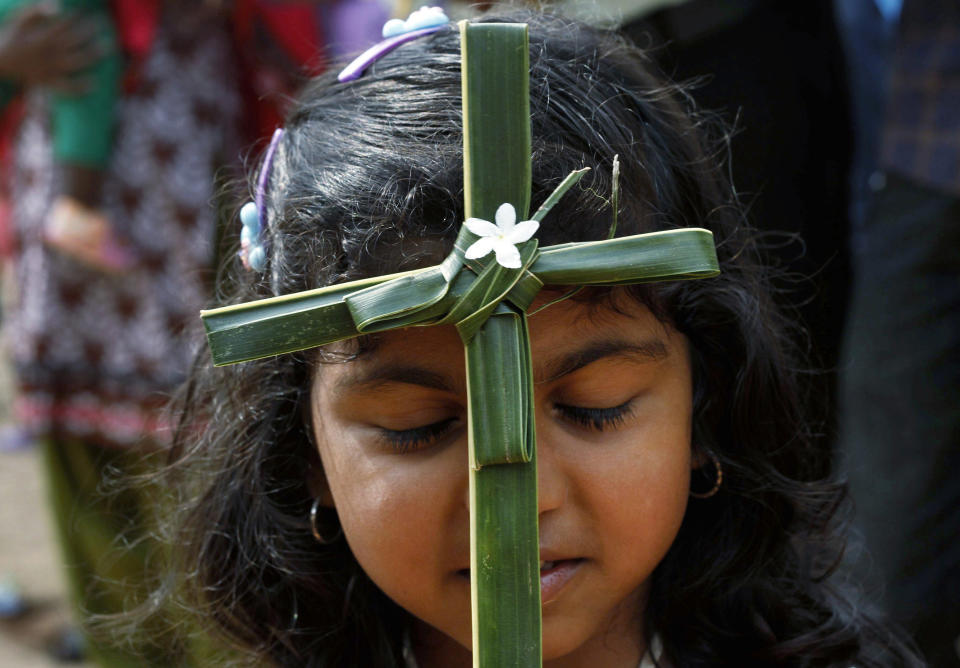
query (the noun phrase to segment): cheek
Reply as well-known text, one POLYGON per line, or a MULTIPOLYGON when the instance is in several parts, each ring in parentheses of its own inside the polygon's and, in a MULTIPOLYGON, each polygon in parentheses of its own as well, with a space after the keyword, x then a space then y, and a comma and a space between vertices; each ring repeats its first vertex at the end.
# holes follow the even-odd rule
POLYGON ((390 546, 395 546, 398 537, 403 537, 405 525, 417 510, 415 499, 410 498, 405 485, 391 484, 391 481, 376 475, 368 475, 363 466, 353 466, 351 475, 337 478, 341 484, 331 484, 336 508, 348 540, 355 554, 359 557, 380 551, 390 546))
POLYGON ((635 454, 633 458, 632 475, 621 480, 622 498, 631 500, 626 504, 630 511, 625 522, 635 522, 644 529, 641 534, 658 562, 669 548, 677 534, 687 507, 692 463, 692 399, 688 373, 677 374, 678 381, 657 408, 662 419, 654 420, 642 430, 635 442, 635 454))
POLYGON ((590 488, 595 490, 593 510, 595 520, 602 529, 605 553, 611 557, 611 567, 621 574, 628 589, 640 585, 660 562, 677 535, 687 506, 691 465, 689 435, 686 429, 677 429, 663 440, 647 438, 608 457, 598 457, 592 471, 590 488))
POLYGON ((375 562, 386 554, 406 553, 415 546, 407 538, 414 533, 412 525, 419 521, 428 523, 436 520, 423 505, 422 497, 408 475, 403 475, 403 466, 390 467, 388 462, 377 461, 390 458, 365 456, 361 454, 346 456, 327 453, 322 458, 336 509, 351 549, 363 566, 365 561, 375 562))
POLYGON ((682 423, 664 430, 657 440, 663 447, 646 449, 636 462, 642 465, 642 470, 635 470, 634 475, 638 483, 634 486, 633 503, 645 524, 652 525, 674 535, 679 528, 689 497, 689 489, 692 464, 692 451, 689 428, 682 423))
POLYGON ((690 456, 662 458, 654 455, 643 459, 643 470, 627 471, 614 484, 623 509, 620 515, 623 531, 636 537, 638 542, 665 553, 679 529, 688 501, 690 474, 690 456))
POLYGON ((464 475, 457 476, 443 456, 430 459, 406 455, 371 454, 358 443, 351 443, 348 433, 329 429, 323 434, 318 434, 321 456, 335 506, 351 550, 364 571, 390 597, 409 610, 413 601, 438 587, 438 575, 444 571, 445 562, 455 560, 457 553, 455 537, 462 533, 463 542, 468 540, 467 520, 458 516, 458 507, 464 506, 465 492, 461 495, 457 492, 460 477, 465 477, 465 462, 458 460, 464 475), (324 447, 332 442, 336 447, 324 447), (457 525, 462 520, 462 532, 457 525))

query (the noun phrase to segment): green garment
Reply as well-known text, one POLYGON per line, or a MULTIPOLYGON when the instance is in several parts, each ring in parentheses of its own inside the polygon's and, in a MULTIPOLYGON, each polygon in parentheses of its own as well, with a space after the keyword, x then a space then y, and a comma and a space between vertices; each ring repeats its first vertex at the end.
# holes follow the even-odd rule
POLYGON ((11 102, 12 102, 19 92, 17 85, 10 81, 0 80, 0 113, 11 102))
MULTIPOLYGON (((116 31, 107 0, 60 0, 60 7, 66 13, 80 13, 88 20, 95 22, 98 28, 98 37, 106 54, 80 75, 89 87, 82 94, 70 95, 57 93, 52 96, 51 111, 54 143, 54 154, 56 162, 102 169, 106 166, 110 155, 115 106, 119 95, 121 78, 123 74, 123 60, 118 44, 116 31)), ((0 21, 4 21, 37 0, 0 0, 0 21)), ((8 103, 16 94, 16 86, 7 80, 0 83, 0 106, 8 103)))
MULTIPOLYGON (((61 549, 69 595, 78 621, 85 622, 92 616, 128 612, 136 605, 145 601, 156 584, 164 555, 150 531, 158 500, 143 484, 130 479, 150 472, 148 461, 137 451, 104 448, 82 440, 56 437, 41 441, 48 482, 48 492, 54 527, 61 549), (113 482, 118 481, 120 488, 112 492, 113 482)), ((131 639, 118 632, 111 633, 109 626, 85 628, 88 660, 95 665, 113 668, 152 666, 198 666, 219 665, 225 656, 210 639, 198 633, 187 634, 182 625, 176 634, 159 613, 137 627, 137 636, 131 639)))

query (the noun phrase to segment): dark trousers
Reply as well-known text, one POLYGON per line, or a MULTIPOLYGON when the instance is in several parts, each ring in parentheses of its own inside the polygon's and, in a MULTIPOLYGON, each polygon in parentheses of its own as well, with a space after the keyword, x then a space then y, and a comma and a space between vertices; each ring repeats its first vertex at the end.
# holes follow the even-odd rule
POLYGON ((855 566, 871 591, 879 596, 890 615, 910 629, 933 667, 960 666, 960 443, 960 199, 887 174, 887 185, 878 193, 865 224, 862 248, 854 258, 855 280, 845 338, 840 381, 841 454, 857 510, 856 522, 868 551, 856 557, 855 566))

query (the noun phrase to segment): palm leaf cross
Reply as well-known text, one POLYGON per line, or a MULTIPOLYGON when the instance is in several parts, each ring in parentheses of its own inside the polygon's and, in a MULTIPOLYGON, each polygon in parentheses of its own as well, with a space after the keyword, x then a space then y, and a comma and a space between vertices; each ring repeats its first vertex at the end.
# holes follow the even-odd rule
MULTIPOLYGON (((465 345, 468 393, 468 439, 470 487, 471 590, 474 666, 528 668, 542 665, 535 435, 531 363, 526 310, 543 286, 597 286, 710 277, 719 273, 712 234, 705 229, 690 228, 539 248, 535 238, 519 244, 520 269, 504 268, 489 255, 480 259, 465 259, 466 249, 479 238, 463 226, 449 256, 438 266, 362 280, 201 312, 215 365, 225 365, 311 348, 367 334, 414 326, 455 324, 465 345)), ((531 190, 528 33, 526 24, 475 24, 461 22, 465 216, 493 220, 500 205, 511 203, 520 218, 526 218, 531 190)), ((586 170, 571 173, 530 219, 540 221, 586 170)))

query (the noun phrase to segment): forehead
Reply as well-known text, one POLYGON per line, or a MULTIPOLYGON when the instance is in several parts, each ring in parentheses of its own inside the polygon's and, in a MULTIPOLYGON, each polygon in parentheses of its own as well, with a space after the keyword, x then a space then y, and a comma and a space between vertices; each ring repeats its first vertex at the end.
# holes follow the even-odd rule
MULTIPOLYGON (((531 306, 528 321, 535 382, 545 382, 602 357, 619 355, 634 361, 654 361, 677 355, 686 356, 686 339, 669 325, 657 319, 649 309, 623 291, 616 291, 609 296, 603 295, 581 299, 570 299, 538 309, 556 298, 556 294, 543 296, 531 306)), ((421 370, 415 382, 459 391, 464 385, 464 347, 454 327, 450 326, 411 327, 379 334, 372 339, 370 347, 343 364, 321 364, 316 378, 341 389, 391 376, 390 369, 411 373, 416 369, 421 370)), ((327 347, 326 351, 335 357, 356 351, 356 341, 327 347)))

